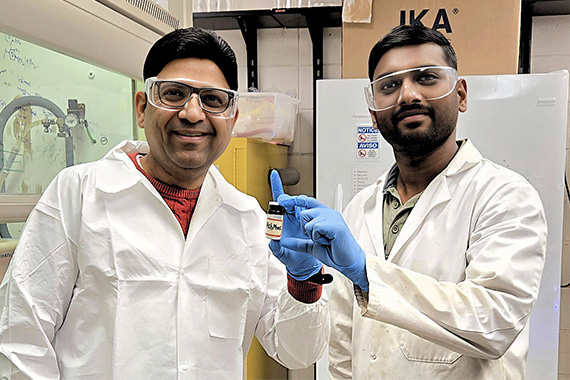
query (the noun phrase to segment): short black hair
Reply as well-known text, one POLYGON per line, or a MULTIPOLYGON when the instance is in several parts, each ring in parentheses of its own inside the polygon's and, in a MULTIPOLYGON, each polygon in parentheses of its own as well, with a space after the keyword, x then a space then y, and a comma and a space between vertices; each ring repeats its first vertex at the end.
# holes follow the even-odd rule
POLYGON ((225 40, 211 30, 190 27, 190 28, 177 29, 167 34, 156 41, 149 51, 145 60, 143 71, 143 77, 146 81, 147 78, 157 76, 167 64, 177 59, 188 58, 208 59, 215 63, 222 72, 231 89, 237 91, 238 87, 238 67, 236 58, 234 52, 225 40))
POLYGON ((438 45, 442 48, 447 64, 457 70, 457 58, 455 52, 448 39, 438 31, 432 29, 419 24, 413 24, 411 25, 401 25, 394 28, 379 41, 374 46, 370 52, 368 63, 368 73, 370 80, 373 80, 374 72, 382 56, 387 53, 390 49, 398 47, 419 45, 427 43, 434 43, 438 45))

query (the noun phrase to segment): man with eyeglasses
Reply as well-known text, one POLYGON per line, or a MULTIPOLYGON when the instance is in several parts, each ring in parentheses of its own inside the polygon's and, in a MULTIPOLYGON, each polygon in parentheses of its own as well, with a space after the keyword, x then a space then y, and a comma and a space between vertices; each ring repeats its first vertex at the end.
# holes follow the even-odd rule
POLYGON ((234 52, 224 40, 209 30, 191 28, 174 31, 157 41, 149 51, 144 66, 145 92, 135 93, 135 105, 138 125, 145 130, 147 142, 124 141, 99 161, 64 169, 45 192, 27 222, 0 291, 0 372, 2 379, 120 379, 125 380, 240 379, 244 377, 244 362, 254 335, 270 356, 288 368, 305 368, 315 362, 325 349, 329 330, 328 304, 320 285, 287 275, 284 266, 270 253, 265 236, 266 216, 255 199, 240 192, 228 183, 212 164, 226 148, 238 115, 238 69, 234 52))
POLYGON ((451 44, 441 33, 419 25, 396 27, 372 48, 369 58, 370 84, 364 89, 373 124, 393 147, 396 163, 374 183, 357 194, 341 215, 312 198, 281 195, 278 200, 304 228, 307 236, 281 240, 278 249, 285 253, 308 253, 345 275, 336 276, 330 298, 331 332, 329 351, 330 379, 466 379, 473 380, 524 379, 529 342, 528 317, 537 298, 544 262, 547 230, 543 207, 536 191, 522 176, 483 158, 469 139, 456 141, 458 113, 467 111, 467 81, 457 77, 457 60, 451 44))

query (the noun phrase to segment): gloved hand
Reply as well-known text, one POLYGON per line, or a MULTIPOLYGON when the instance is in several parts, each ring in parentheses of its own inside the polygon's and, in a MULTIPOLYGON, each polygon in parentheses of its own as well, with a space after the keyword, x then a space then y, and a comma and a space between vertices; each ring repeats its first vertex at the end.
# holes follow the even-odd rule
MULTIPOLYGON (((294 251, 283 247, 279 241, 271 240, 269 246, 273 254, 285 265, 290 276, 299 281, 303 281, 307 279, 320 271, 323 264, 310 254, 303 252, 294 251)), ((283 224, 281 241, 288 238, 300 239, 304 239, 310 242, 310 240, 305 234, 299 218, 299 214, 301 210, 293 205, 285 208, 285 214, 283 220, 283 224)), ((274 200, 279 202, 292 197, 284 193, 282 183, 279 175, 277 171, 273 170, 270 177, 273 196, 274 200)))
POLYGON ((309 253, 326 265, 338 270, 364 291, 368 293, 369 285, 366 273, 366 263, 365 254, 353 236, 340 213, 330 208, 313 198, 302 196, 281 199, 280 204, 287 209, 295 208, 301 210, 299 216, 304 228, 305 233, 311 240, 296 237, 281 239, 281 247, 291 251, 309 253))

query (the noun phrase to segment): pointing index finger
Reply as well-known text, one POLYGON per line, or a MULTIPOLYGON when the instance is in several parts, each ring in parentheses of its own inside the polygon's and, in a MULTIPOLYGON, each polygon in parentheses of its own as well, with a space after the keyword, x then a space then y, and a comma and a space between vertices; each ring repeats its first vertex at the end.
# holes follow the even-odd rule
POLYGON ((284 192, 282 182, 278 172, 275 170, 271 170, 270 181, 271 185, 273 200, 277 201, 280 195, 284 194, 284 192))

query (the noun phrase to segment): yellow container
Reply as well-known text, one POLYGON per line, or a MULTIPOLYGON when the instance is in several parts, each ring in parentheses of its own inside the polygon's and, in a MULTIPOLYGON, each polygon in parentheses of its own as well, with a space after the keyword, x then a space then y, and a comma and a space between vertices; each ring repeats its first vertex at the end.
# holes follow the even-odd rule
POLYGON ((285 146, 258 140, 245 138, 232 138, 224 153, 218 159, 215 164, 226 179, 239 190, 245 193, 256 197, 263 209, 266 210, 268 203, 272 198, 268 177, 270 169, 287 167, 287 156, 288 148, 285 146))

